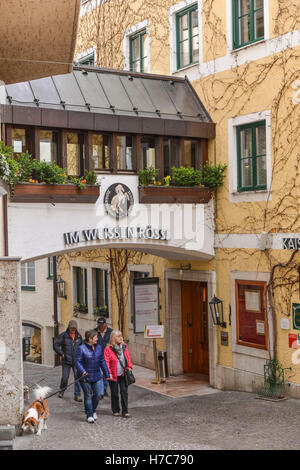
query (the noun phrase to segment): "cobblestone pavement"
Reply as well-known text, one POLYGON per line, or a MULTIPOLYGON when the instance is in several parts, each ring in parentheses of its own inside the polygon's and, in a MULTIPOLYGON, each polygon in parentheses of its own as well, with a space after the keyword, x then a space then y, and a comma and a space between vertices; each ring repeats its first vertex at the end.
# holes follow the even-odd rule
MULTIPOLYGON (((87 424, 82 404, 73 400, 73 386, 66 391, 64 399, 59 399, 57 395, 49 399, 50 417, 47 430, 43 431, 41 437, 29 433, 15 439, 14 450, 147 450, 248 449, 300 449, 299 425, 300 417, 300 401, 292 399, 279 402, 274 402, 256 399, 254 394, 235 392, 225 392, 209 395, 180 398, 172 398, 132 385, 129 390, 129 409, 132 415, 131 419, 117 418, 112 416, 110 406, 110 397, 102 400, 98 409, 98 421, 94 424, 87 424)), ((49 385, 56 391, 60 380, 61 368, 49 368, 25 363, 25 384, 39 383, 49 385), (47 377, 47 382, 41 380, 47 377)))

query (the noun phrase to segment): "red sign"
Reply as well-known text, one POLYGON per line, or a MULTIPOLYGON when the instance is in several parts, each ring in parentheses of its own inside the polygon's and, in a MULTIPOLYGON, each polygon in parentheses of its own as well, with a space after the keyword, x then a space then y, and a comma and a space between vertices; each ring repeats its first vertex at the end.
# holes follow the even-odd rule
POLYGON ((288 334, 289 344, 289 348, 297 349, 298 345, 297 336, 297 334, 288 334))

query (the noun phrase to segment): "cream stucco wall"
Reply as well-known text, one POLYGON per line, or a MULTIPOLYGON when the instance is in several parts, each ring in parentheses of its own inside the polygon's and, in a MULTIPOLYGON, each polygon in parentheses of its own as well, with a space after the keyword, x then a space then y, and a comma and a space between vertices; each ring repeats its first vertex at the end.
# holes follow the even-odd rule
POLYGON ((31 291, 21 290, 21 315, 22 323, 27 323, 41 328, 42 363, 46 365, 54 365, 54 352, 52 346, 52 339, 54 335, 53 302, 53 280, 48 280, 48 259, 44 258, 35 262, 35 269, 36 287, 35 291, 31 291))

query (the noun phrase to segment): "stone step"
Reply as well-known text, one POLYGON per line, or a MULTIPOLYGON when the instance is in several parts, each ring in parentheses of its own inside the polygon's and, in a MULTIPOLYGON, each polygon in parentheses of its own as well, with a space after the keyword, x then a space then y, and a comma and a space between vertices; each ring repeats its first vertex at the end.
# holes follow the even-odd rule
POLYGON ((0 441, 0 451, 3 450, 13 450, 13 440, 7 440, 3 441, 0 441))
POLYGON ((15 426, 7 425, 0 425, 0 441, 12 441, 15 439, 16 435, 16 433, 15 426))

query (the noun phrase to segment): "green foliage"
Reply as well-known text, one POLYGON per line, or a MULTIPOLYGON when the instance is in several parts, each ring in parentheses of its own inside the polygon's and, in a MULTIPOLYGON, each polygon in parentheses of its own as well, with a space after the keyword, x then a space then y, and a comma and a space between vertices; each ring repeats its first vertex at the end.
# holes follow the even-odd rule
POLYGON ((216 189, 223 185, 223 182, 226 175, 225 174, 226 168, 227 170, 227 165, 225 164, 211 165, 211 164, 207 162, 204 166, 202 170, 202 184, 206 187, 208 187, 216 189))
POLYGON ((199 186, 201 183, 201 171, 195 169, 191 167, 187 167, 182 166, 178 167, 180 168, 172 167, 172 173, 171 184, 175 186, 199 186))
POLYGON ((58 184, 72 183, 75 184, 82 189, 86 188, 86 184, 91 185, 95 185, 97 181, 97 176, 95 172, 90 172, 86 171, 85 177, 77 178, 68 178, 65 170, 63 169, 55 163, 41 162, 34 158, 27 152, 14 156, 13 148, 5 146, 0 140, 0 178, 1 178, 11 184, 28 182, 35 183, 58 184))
POLYGON ((152 184, 167 186, 174 186, 189 187, 202 186, 215 189, 219 188, 223 184, 227 167, 226 164, 213 165, 207 162, 199 171, 191 167, 180 166, 180 168, 172 167, 171 176, 164 177, 161 182, 157 182, 156 180, 159 170, 150 167, 139 171, 139 184, 142 186, 146 186, 152 184))
POLYGON ((72 184, 77 185, 79 189, 85 189, 86 187, 86 181, 82 178, 78 178, 69 176, 68 178, 68 182, 72 184))
POLYGON ((48 184, 65 184, 67 177, 66 172, 56 164, 55 163, 39 162, 39 163, 38 167, 34 169, 33 176, 33 180, 34 178, 35 172, 37 172, 37 177, 36 179, 44 182, 48 184))
POLYGON ((139 180, 139 185, 142 186, 146 186, 152 184, 153 184, 156 179, 159 172, 159 170, 152 167, 147 167, 147 168, 138 172, 139 180))
POLYGON ((97 174, 93 171, 87 171, 86 169, 85 174, 85 176, 86 184, 91 185, 93 185, 97 184, 97 174))

